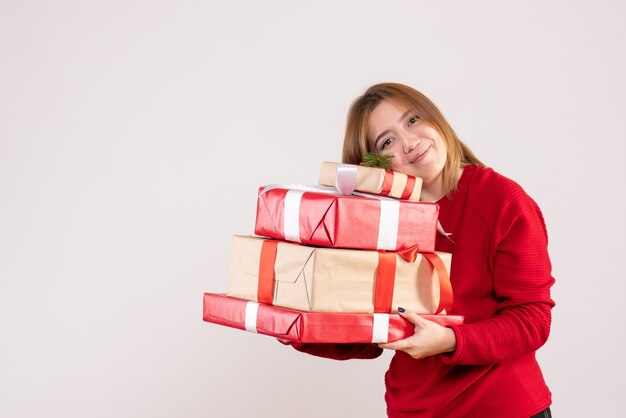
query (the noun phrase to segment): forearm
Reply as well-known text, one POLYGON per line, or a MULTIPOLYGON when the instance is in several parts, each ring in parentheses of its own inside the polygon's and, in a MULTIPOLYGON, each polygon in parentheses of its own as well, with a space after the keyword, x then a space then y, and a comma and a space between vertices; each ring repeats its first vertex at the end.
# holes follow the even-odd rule
POLYGON ((444 362, 450 364, 474 365, 479 364, 493 364, 507 361, 528 353, 534 352, 546 342, 550 329, 552 303, 531 303, 506 309, 494 318, 481 322, 456 326, 451 327, 456 337, 456 348, 454 352, 442 355, 444 362))
POLYGON ((376 358, 381 355, 382 349, 372 344, 314 344, 292 343, 291 346, 298 351, 312 355, 337 360, 360 359, 371 359, 376 358))

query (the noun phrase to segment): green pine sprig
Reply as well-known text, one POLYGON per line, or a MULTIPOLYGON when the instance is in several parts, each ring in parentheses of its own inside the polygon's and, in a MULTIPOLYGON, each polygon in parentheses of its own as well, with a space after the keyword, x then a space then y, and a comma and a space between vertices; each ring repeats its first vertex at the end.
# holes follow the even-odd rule
POLYGON ((362 158, 362 164, 367 167, 376 167, 381 168, 387 170, 391 170, 391 160, 394 155, 386 154, 379 155, 373 152, 369 152, 364 154, 362 158))

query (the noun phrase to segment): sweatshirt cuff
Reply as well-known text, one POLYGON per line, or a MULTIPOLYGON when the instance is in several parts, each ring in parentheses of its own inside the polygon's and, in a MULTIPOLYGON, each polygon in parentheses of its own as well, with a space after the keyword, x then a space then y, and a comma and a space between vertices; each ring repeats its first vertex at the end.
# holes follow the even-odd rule
POLYGON ((456 339, 456 347, 454 352, 446 353, 441 353, 441 358, 444 363, 450 365, 459 364, 463 354, 465 348, 465 344, 464 335, 462 331, 464 325, 452 325, 447 327, 452 329, 455 335, 456 339))

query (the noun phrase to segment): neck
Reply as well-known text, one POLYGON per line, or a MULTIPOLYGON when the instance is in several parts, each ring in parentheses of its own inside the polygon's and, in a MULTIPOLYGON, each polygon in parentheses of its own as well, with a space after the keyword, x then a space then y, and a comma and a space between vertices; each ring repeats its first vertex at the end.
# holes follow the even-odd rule
MULTIPOLYGON (((437 202, 447 194, 447 192, 444 188, 443 179, 443 170, 435 178, 428 181, 423 180, 422 189, 420 197, 420 201, 429 202, 437 202)), ((463 171, 463 168, 459 168, 457 177, 456 181, 457 183, 463 171)))
POLYGON ((441 199, 446 194, 443 187, 443 183, 439 178, 439 180, 427 183, 422 183, 422 189, 420 197, 420 201, 429 202, 435 202, 441 199))

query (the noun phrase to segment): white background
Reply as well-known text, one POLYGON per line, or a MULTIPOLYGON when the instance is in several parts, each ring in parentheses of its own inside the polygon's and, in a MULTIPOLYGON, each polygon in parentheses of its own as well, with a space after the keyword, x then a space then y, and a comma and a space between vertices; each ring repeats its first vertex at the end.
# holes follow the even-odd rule
POLYGON ((0 1, 0 417, 379 417, 385 415, 383 377, 391 352, 374 361, 335 362, 300 354, 268 338, 201 322, 202 292, 225 290, 231 234, 252 234, 257 186, 270 182, 315 183, 321 160, 339 160, 346 112, 351 101, 370 85, 382 81, 406 82, 427 94, 437 103, 459 135, 489 165, 520 183, 542 208, 547 222, 556 284, 552 336, 537 355, 554 398, 554 417, 622 416, 624 363, 624 184, 626 67, 626 8, 622 1, 327 1, 307 2, 281 1, 0 1))

